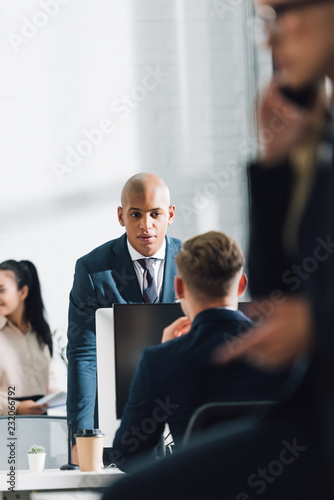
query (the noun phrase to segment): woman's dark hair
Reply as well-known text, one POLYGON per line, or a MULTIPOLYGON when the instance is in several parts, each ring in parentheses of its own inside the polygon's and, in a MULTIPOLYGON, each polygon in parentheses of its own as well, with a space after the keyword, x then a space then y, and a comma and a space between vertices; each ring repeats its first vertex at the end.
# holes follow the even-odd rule
POLYGON ((30 323, 34 331, 36 332, 38 340, 41 345, 46 344, 49 348, 51 356, 53 352, 52 339, 50 328, 44 316, 44 306, 41 294, 40 284, 36 268, 32 262, 25 260, 20 262, 13 260, 8 260, 0 263, 0 271, 11 271, 14 273, 18 289, 20 290, 25 286, 27 286, 29 290, 28 294, 25 300, 25 317, 30 323))

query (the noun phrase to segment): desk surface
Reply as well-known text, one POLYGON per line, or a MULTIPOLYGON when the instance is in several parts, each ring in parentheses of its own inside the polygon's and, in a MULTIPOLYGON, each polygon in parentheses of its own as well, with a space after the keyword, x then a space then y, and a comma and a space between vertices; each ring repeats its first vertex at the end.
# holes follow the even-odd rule
MULTIPOLYGON (((68 471, 61 471, 57 469, 46 469, 40 473, 33 473, 28 470, 15 470, 15 491, 49 490, 98 488, 107 486, 122 476, 124 473, 117 469, 104 469, 99 472, 81 472, 80 470, 68 471)), ((6 482, 10 480, 8 475, 9 471, 0 471, 0 491, 4 492, 8 491, 10 484, 6 482)))

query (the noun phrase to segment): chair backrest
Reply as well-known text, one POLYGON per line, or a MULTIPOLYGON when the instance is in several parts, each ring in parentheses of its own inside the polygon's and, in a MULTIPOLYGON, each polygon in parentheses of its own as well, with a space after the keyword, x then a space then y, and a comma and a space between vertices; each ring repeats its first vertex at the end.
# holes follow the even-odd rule
POLYGON ((195 438, 201 437, 205 432, 214 427, 233 420, 244 417, 258 417, 266 415, 279 405, 278 403, 271 401, 251 401, 247 402, 223 402, 206 404, 200 407, 195 411, 190 420, 185 433, 182 446, 186 446, 195 438))
POLYGON ((8 461, 10 450, 8 446, 11 441, 13 444, 12 449, 15 456, 15 465, 17 469, 24 470, 29 468, 28 463, 27 452, 31 446, 35 444, 44 446, 46 451, 46 459, 45 468, 58 468, 67 463, 67 424, 66 417, 36 416, 15 415, 15 420, 8 420, 9 416, 0 416, 0 448, 2 451, 0 454, 0 470, 8 470, 8 461))

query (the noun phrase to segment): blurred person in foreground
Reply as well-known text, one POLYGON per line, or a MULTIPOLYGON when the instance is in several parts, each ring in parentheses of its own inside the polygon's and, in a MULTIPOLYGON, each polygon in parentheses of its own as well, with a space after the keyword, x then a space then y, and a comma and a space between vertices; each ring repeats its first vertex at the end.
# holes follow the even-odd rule
POLYGON ((184 497, 247 500, 257 498, 275 500, 320 500, 334 498, 334 280, 334 120, 332 103, 326 108, 320 83, 327 76, 334 82, 334 0, 259 0, 255 5, 269 45, 272 49, 277 70, 275 77, 259 103, 258 112, 260 134, 268 130, 275 131, 259 153, 259 162, 250 167, 251 217, 252 221, 249 264, 252 293, 268 310, 261 323, 242 344, 236 345, 233 354, 223 346, 215 354, 216 361, 225 364, 233 359, 243 359, 264 369, 273 369, 304 360, 305 374, 287 401, 276 411, 262 420, 236 425, 208 437, 204 443, 148 470, 119 481, 105 498, 131 498, 131 492, 139 491, 139 498, 147 499, 166 498, 180 499, 184 497), (294 92, 312 95, 306 104, 293 104, 290 98, 294 92))
POLYGON ((280 392, 287 377, 287 371, 268 374, 238 359, 223 368, 211 364, 212 351, 224 341, 228 344, 235 339, 239 341, 254 325, 238 308, 238 298, 244 294, 247 286, 247 278, 243 271, 244 259, 243 252, 234 240, 221 232, 211 231, 185 241, 175 260, 178 274, 175 278, 175 291, 186 316, 179 318, 163 331, 162 344, 145 349, 131 385, 129 397, 123 412, 122 421, 113 443, 115 461, 121 470, 130 471, 145 456, 155 459, 154 448, 168 423, 176 449, 179 450, 189 421, 195 410, 204 404, 216 402, 271 401, 281 398, 280 392))
POLYGON ((0 367, 0 415, 8 415, 8 411, 12 406, 10 398, 15 400, 15 412, 19 415, 40 415, 46 412, 47 405, 39 405, 35 401, 46 394, 60 391, 56 388, 54 373, 51 365, 52 349, 52 338, 50 328, 44 316, 44 308, 38 275, 35 266, 29 261, 6 260, 0 264, 0 350, 1 354, 0 367))

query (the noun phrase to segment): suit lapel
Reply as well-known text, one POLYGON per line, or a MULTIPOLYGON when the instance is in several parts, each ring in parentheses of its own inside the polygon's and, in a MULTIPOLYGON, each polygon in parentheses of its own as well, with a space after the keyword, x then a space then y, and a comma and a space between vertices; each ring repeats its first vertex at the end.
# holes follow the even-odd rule
POLYGON ((110 260, 112 277, 116 285, 118 291, 126 303, 142 303, 143 299, 129 252, 127 246, 127 242, 126 233, 123 236, 116 240, 111 252, 110 260))
POLYGON ((166 251, 164 272, 163 285, 161 300, 164 303, 168 303, 175 302, 176 299, 174 289, 174 277, 176 274, 175 257, 179 250, 173 241, 166 235, 166 251))

